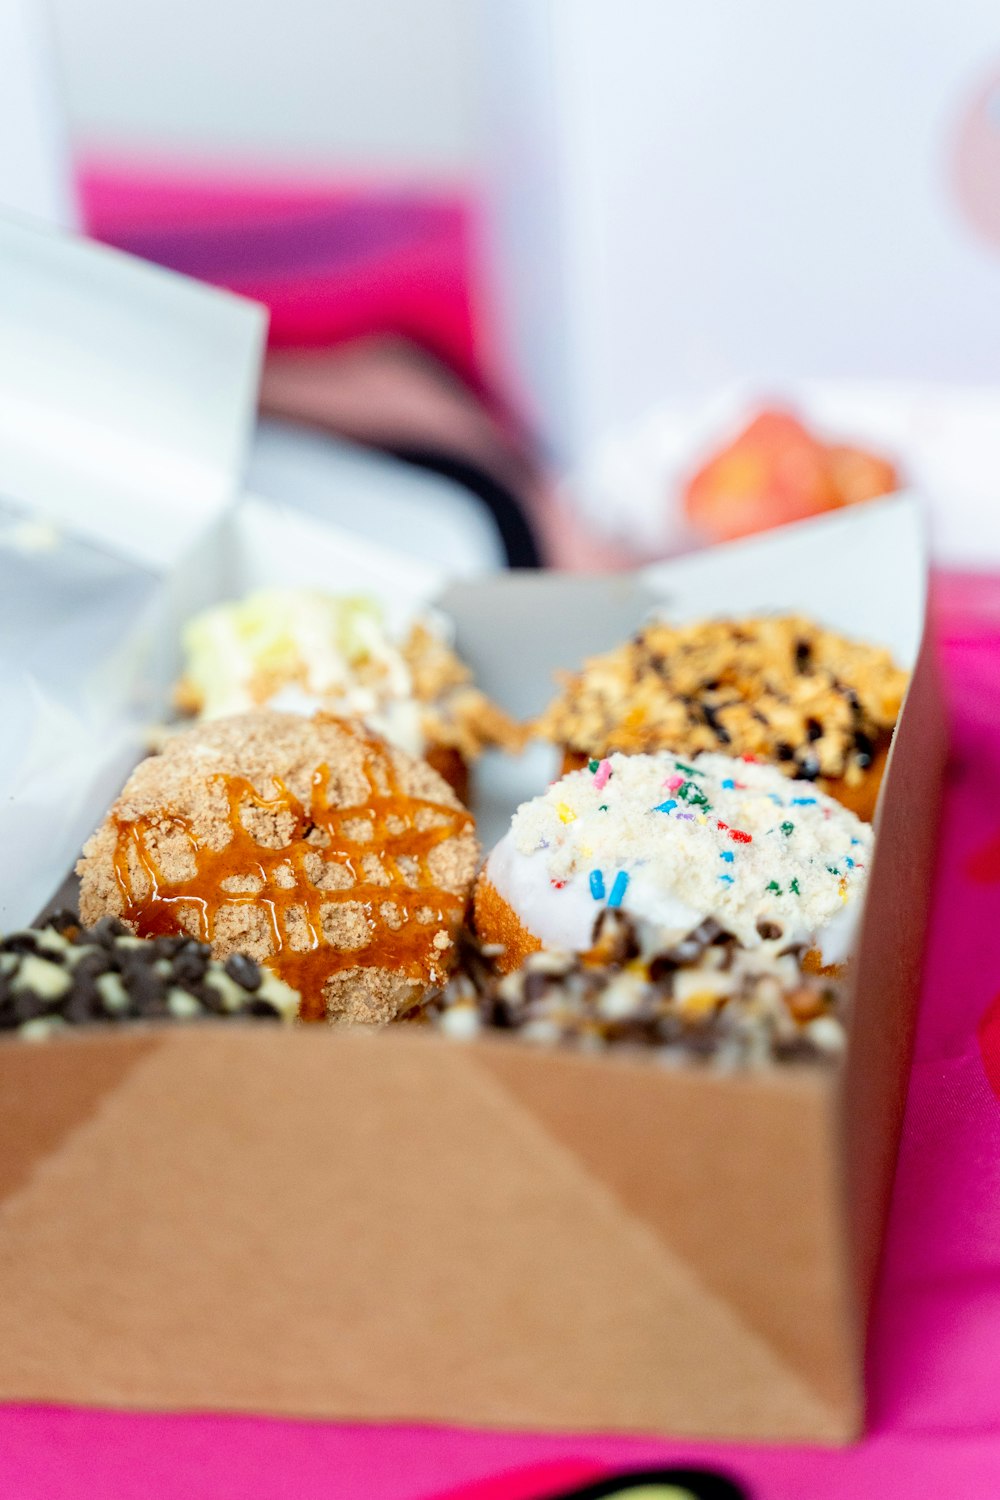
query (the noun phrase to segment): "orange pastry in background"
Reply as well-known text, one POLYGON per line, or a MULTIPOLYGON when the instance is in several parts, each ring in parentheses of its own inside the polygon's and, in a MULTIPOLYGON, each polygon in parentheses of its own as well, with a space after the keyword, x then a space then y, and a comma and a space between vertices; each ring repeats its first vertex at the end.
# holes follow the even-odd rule
POLYGON ((901 487, 900 475, 889 461, 863 449, 842 445, 832 445, 826 451, 833 484, 838 496, 838 505, 849 505, 891 493, 901 487))
POLYGON ((825 443, 808 430, 798 418, 788 411, 768 410, 758 414, 734 440, 708 460, 689 480, 683 494, 683 510, 691 523, 714 540, 729 540, 810 517, 891 492, 899 487, 899 476, 890 461, 859 448, 825 443))

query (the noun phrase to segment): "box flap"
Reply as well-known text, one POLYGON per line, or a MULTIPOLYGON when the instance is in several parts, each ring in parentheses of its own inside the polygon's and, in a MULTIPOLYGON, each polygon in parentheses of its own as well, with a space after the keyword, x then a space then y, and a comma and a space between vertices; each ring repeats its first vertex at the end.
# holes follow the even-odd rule
POLYGON ((906 669, 915 665, 923 632, 927 567, 924 525, 917 499, 901 496, 857 507, 628 573, 593 576, 540 572, 504 573, 448 586, 438 602, 456 621, 460 653, 472 665, 481 684, 513 713, 538 714, 551 697, 557 671, 577 668, 586 656, 616 647, 652 609, 680 622, 727 614, 802 612, 856 640, 886 646, 906 669))
POLYGON ((266 319, 263 308, 69 235, 46 231, 16 219, 0 219, 0 492, 11 501, 157 570, 170 565, 203 527, 235 497, 253 419, 266 319))
POLYGON ((927 579, 926 528, 916 496, 903 495, 844 509, 812 521, 800 523, 643 570, 639 577, 664 601, 664 612, 671 618, 688 621, 719 610, 713 605, 707 612, 703 600, 725 598, 727 614, 801 612, 856 640, 888 647, 902 667, 913 670, 923 635, 927 579))

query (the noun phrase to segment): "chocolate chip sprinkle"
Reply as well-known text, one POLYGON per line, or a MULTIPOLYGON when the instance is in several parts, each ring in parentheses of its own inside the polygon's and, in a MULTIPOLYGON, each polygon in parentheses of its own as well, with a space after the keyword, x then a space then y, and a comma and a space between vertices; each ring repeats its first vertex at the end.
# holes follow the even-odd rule
POLYGON ((172 965, 174 978, 182 983, 196 984, 203 979, 212 953, 208 946, 189 938, 182 943, 173 956, 172 965))
POLYGON ((231 954, 224 965, 213 960, 208 946, 186 936, 139 939, 115 918, 104 917, 90 929, 82 928, 77 914, 60 910, 37 928, 12 933, 0 940, 0 1030, 19 1030, 33 1039, 65 1025, 134 1020, 186 1020, 212 1016, 237 1016, 293 1020, 298 1008, 298 995, 242 954, 231 954))
POLYGON ((845 1040, 843 988, 826 977, 803 972, 800 954, 781 947, 782 929, 775 923, 762 923, 761 946, 745 950, 711 918, 665 948, 650 929, 640 928, 626 913, 609 910, 595 935, 595 947, 585 955, 550 952, 531 953, 518 971, 502 975, 471 933, 459 936, 459 966, 446 987, 431 999, 425 1016, 436 1029, 463 1040, 485 1031, 503 1029, 534 1045, 567 1044, 590 1050, 628 1046, 701 1065, 750 1067, 780 1062, 829 1062, 841 1052, 845 1040))
POLYGON ((224 965, 225 971, 233 981, 249 992, 256 992, 260 987, 262 978, 260 968, 254 960, 244 954, 232 954, 226 960, 224 965))

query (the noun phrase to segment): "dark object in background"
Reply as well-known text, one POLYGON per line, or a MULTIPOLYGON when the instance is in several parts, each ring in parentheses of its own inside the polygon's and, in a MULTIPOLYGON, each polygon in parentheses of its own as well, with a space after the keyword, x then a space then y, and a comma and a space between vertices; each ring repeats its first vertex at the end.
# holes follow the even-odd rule
POLYGON ((699 1468, 664 1468, 635 1471, 630 1474, 603 1480, 567 1491, 538 1496, 538 1500, 620 1500, 625 1500, 637 1491, 642 1491, 642 1500, 692 1500, 750 1500, 749 1493, 733 1480, 717 1472, 699 1468))
POLYGON ((539 482, 526 442, 486 379, 488 331, 484 326, 474 256, 476 206, 468 194, 372 183, 362 185, 275 183, 273 178, 174 172, 149 162, 141 166, 91 167, 80 172, 79 187, 86 228, 93 237, 160 265, 248 297, 266 305, 270 317, 268 362, 262 389, 262 413, 308 424, 454 478, 494 515, 511 566, 538 566, 539 552, 530 520, 530 492, 539 482))
POLYGON ((542 551, 531 516, 542 483, 540 471, 512 423, 497 416, 453 371, 432 355, 398 338, 371 338, 333 349, 271 352, 267 358, 261 390, 261 414, 307 425, 382 451, 398 459, 446 477, 465 488, 489 512, 499 533, 509 567, 532 568, 542 565, 542 551))
POLYGON ((500 535, 506 556, 507 566, 511 568, 538 568, 543 566, 539 543, 532 528, 525 508, 515 493, 475 463, 450 453, 417 447, 394 449, 394 456, 405 462, 441 475, 463 486, 488 509, 500 535))

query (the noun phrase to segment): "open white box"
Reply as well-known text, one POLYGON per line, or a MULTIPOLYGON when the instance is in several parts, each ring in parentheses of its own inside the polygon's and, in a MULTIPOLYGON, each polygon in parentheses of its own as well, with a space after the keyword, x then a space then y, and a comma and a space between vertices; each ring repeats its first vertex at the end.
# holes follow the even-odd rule
MULTIPOLYGON (((0 1048, 0 1261, 7 1291, 0 1312, 0 1398, 572 1429, 650 1430, 759 1438, 845 1440, 857 1432, 862 1415, 861 1348, 901 1118, 945 741, 931 662, 922 650, 925 568, 918 520, 909 502, 892 501, 625 578, 501 575, 451 587, 309 524, 307 535, 253 502, 222 508, 135 610, 113 654, 92 645, 89 708, 107 740, 89 739, 86 777, 75 778, 73 737, 45 743, 91 826, 103 815, 109 777, 150 703, 164 701, 175 663, 178 624, 191 607, 266 580, 374 587, 396 608, 438 596, 484 686, 515 712, 533 712, 544 700, 552 670, 617 641, 658 601, 678 620, 759 608, 803 609, 862 638, 889 645, 914 674, 884 783, 844 1068, 794 1066, 729 1075, 696 1066, 668 1072, 641 1055, 588 1056, 495 1038, 467 1045, 404 1028, 371 1035, 216 1026, 105 1032, 0 1048)), ((539 780, 529 758, 482 791, 498 822, 539 780)), ((62 856, 66 832, 41 837, 36 824, 21 873, 27 887, 62 856)))

